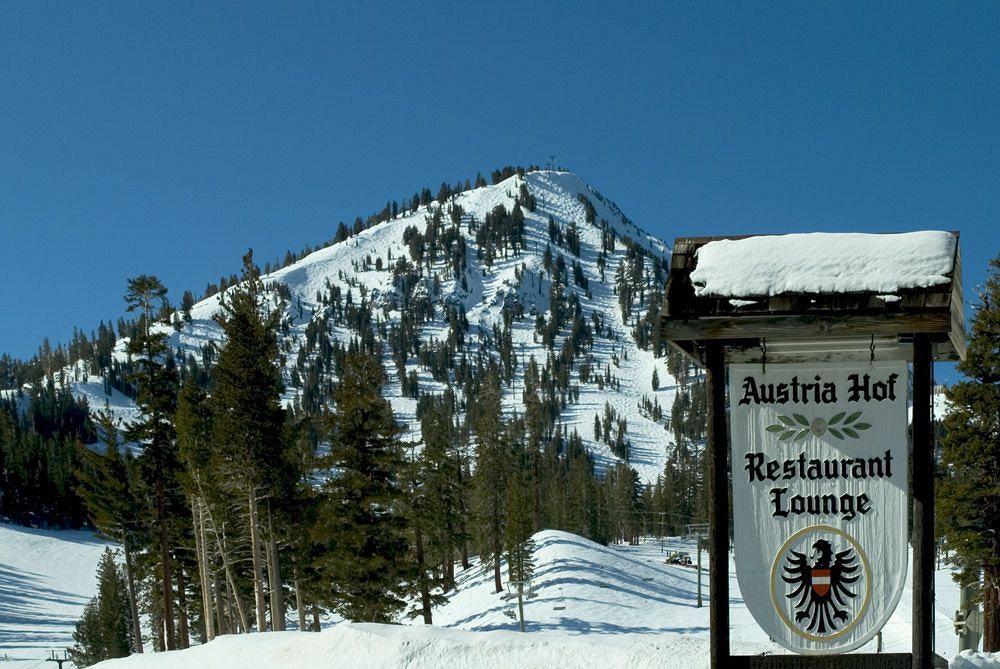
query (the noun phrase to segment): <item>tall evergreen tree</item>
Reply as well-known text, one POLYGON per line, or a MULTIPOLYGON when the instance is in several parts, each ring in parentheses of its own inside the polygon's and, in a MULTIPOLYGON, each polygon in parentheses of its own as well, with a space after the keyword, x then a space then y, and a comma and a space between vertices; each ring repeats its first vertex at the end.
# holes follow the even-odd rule
POLYGON ((108 659, 125 657, 130 655, 132 622, 123 579, 119 573, 111 548, 106 548, 98 564, 98 594, 86 606, 73 634, 75 646, 68 652, 75 666, 86 667, 108 659))
POLYGON ((210 552, 207 528, 209 494, 215 490, 212 468, 211 429, 211 417, 205 392, 200 388, 194 377, 190 376, 182 387, 178 397, 175 419, 179 455, 184 468, 181 479, 191 512, 192 522, 191 526, 201 595, 202 625, 205 641, 212 640, 215 635, 215 629, 213 612, 214 603, 211 590, 211 574, 215 570, 209 559, 210 552))
POLYGON ((961 568, 960 579, 964 584, 977 583, 981 572, 984 615, 983 651, 1000 651, 1000 256, 990 262, 990 270, 973 323, 966 359, 957 366, 969 379, 955 384, 946 393, 953 407, 944 421, 945 434, 942 443, 943 476, 940 480, 937 510, 937 522, 949 548, 954 550, 953 560, 961 568))
POLYGON ((473 427, 477 438, 477 449, 476 466, 472 481, 473 512, 475 520, 475 533, 483 567, 493 569, 495 592, 502 592, 501 565, 504 547, 507 490, 510 466, 510 455, 505 436, 505 428, 502 416, 501 393, 499 374, 495 368, 490 370, 480 386, 476 399, 476 414, 473 427))
POLYGON ((403 493, 399 477, 405 463, 399 437, 401 429, 394 419, 390 403, 381 395, 384 374, 379 357, 355 350, 344 358, 340 379, 333 392, 334 410, 328 421, 331 452, 323 464, 331 474, 323 487, 324 499, 313 537, 327 549, 317 562, 318 571, 330 588, 327 598, 332 607, 349 620, 369 622, 392 622, 405 605, 403 597, 413 576, 402 505, 403 493))
POLYGON ((420 612, 426 624, 432 624, 432 608, 448 601, 445 592, 454 586, 454 561, 464 540, 462 525, 464 489, 460 460, 456 449, 458 438, 452 407, 453 396, 447 395, 443 397, 425 396, 420 414, 423 449, 413 462, 410 493, 411 523, 413 532, 417 574, 417 590, 420 597, 420 612))
POLYGON ((80 447, 81 463, 76 472, 78 483, 76 490, 86 505, 92 522, 101 534, 121 544, 123 549, 130 616, 133 625, 132 636, 136 652, 143 653, 143 646, 139 618, 134 555, 139 548, 147 544, 149 537, 140 511, 141 501, 138 495, 138 472, 133 460, 119 450, 119 431, 116 423, 110 414, 102 412, 97 415, 97 422, 102 432, 105 445, 104 452, 100 453, 85 447, 80 447))
POLYGON ((509 578, 514 581, 529 581, 532 577, 534 569, 533 555, 535 546, 532 536, 534 530, 533 521, 533 489, 530 470, 522 455, 509 476, 506 494, 506 504, 507 516, 504 531, 504 540, 509 578))
POLYGON ((129 311, 139 311, 139 326, 128 344, 128 353, 135 358, 134 381, 138 389, 136 401, 140 416, 126 428, 128 439, 144 444, 143 453, 140 460, 144 481, 151 491, 153 520, 158 544, 161 581, 161 597, 165 630, 165 646, 167 650, 175 649, 177 640, 174 621, 173 569, 171 547, 172 524, 183 503, 179 496, 176 477, 179 469, 172 420, 176 402, 177 371, 167 362, 168 349, 165 332, 156 316, 168 310, 167 290, 155 276, 142 275, 128 280, 125 298, 129 311))
MULTIPOLYGON (((282 484, 288 479, 289 462, 284 430, 285 413, 279 401, 283 388, 277 362, 279 353, 276 332, 280 314, 276 309, 267 313, 266 294, 251 252, 244 256, 242 281, 221 300, 222 309, 216 319, 223 329, 226 343, 213 370, 215 385, 210 404, 213 417, 213 435, 217 450, 221 477, 232 492, 245 501, 250 539, 257 629, 265 632, 267 604, 264 591, 264 552, 262 531, 263 523, 258 500, 283 494, 282 484)), ((271 601, 273 628, 280 631, 284 626, 284 605, 279 601, 271 601)), ((269 567, 273 594, 280 598, 281 589, 278 585, 279 567, 276 554, 269 567)))

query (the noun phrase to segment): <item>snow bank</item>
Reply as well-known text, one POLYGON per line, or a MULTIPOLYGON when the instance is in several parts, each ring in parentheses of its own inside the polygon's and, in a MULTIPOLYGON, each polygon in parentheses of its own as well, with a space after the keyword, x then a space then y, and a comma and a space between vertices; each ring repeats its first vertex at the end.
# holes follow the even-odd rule
POLYGON ((950 665, 951 669, 1000 669, 1000 653, 990 653, 966 651, 962 651, 959 655, 952 659, 950 665))
POLYGON ((95 665, 101 669, 188 669, 195 667, 254 669, 311 669, 318 666, 336 666, 357 669, 404 667, 408 669, 477 669, 502 666, 529 669, 550 669, 562 666, 576 667, 659 668, 668 665, 673 669, 708 667, 707 648, 703 638, 678 635, 620 635, 613 637, 574 637, 556 633, 470 632, 423 626, 403 626, 344 623, 321 633, 288 632, 220 637, 205 645, 182 651, 132 656, 95 665))
MULTIPOLYGON (((638 669, 668 666, 672 669, 700 668, 709 666, 706 638, 698 635, 664 634, 655 636, 632 634, 599 637, 573 636, 553 632, 528 634, 502 631, 486 632, 468 632, 434 627, 344 623, 320 633, 293 632, 223 636, 208 644, 174 652, 137 655, 96 665, 99 669, 189 669, 194 666, 233 669, 311 669, 317 666, 339 666, 363 669, 402 667, 409 669, 475 669, 504 666, 532 669, 551 669, 555 667, 609 667, 638 669)), ((950 669, 1000 669, 1000 654, 964 652, 950 661, 950 669)), ((740 653, 748 652, 735 642, 732 651, 740 653)))
POLYGON ((938 230, 896 234, 835 233, 814 233, 751 237, 737 240, 720 240, 707 243, 697 251, 697 265, 691 274, 696 294, 729 297, 772 296, 791 292, 806 293, 846 293, 859 292, 894 293, 902 289, 926 287, 948 282, 947 274, 953 270, 955 238, 951 233, 938 230))

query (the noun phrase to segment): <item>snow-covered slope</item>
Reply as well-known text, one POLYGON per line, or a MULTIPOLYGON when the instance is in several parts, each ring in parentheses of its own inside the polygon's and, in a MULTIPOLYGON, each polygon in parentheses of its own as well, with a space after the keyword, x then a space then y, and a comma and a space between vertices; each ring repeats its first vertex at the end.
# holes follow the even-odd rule
MULTIPOLYGON (((616 460, 607 445, 594 440, 594 415, 604 411, 605 401, 627 421, 627 437, 631 444, 631 464, 646 481, 660 475, 670 439, 662 418, 656 423, 638 409, 644 396, 659 403, 666 415, 671 406, 675 387, 661 359, 658 365, 660 388, 655 393, 650 384, 655 361, 651 351, 638 348, 631 333, 637 318, 645 314, 646 304, 638 298, 626 324, 615 290, 616 274, 627 258, 626 238, 648 254, 641 279, 643 294, 661 289, 665 276, 654 279, 651 258, 669 258, 667 247, 632 224, 616 206, 570 172, 537 171, 456 195, 441 210, 448 226, 450 206, 459 205, 464 212, 458 229, 467 246, 467 267, 459 281, 443 257, 432 263, 413 263, 422 276, 413 294, 432 302, 436 317, 419 325, 419 339, 426 344, 447 340, 449 332, 448 307, 463 309, 470 325, 461 352, 473 357, 482 346, 499 358, 492 336, 495 326, 503 326, 504 307, 522 306, 524 315, 511 323, 512 353, 518 364, 513 385, 505 388, 505 409, 521 411, 524 371, 531 356, 541 368, 550 355, 558 356, 569 326, 563 327, 552 350, 544 347, 534 325, 537 313, 551 317, 551 272, 544 268, 546 248, 563 256, 570 277, 565 288, 579 298, 585 323, 603 317, 605 329, 594 337, 591 367, 597 374, 608 370, 618 383, 600 389, 594 379, 583 383, 579 377, 580 356, 575 362, 571 382, 579 387, 579 398, 564 409, 559 421, 571 431, 576 428, 600 464, 616 460), (524 208, 526 248, 516 255, 498 254, 490 266, 479 254, 475 231, 498 205, 511 212, 523 184, 537 203, 534 212, 524 208), (550 240, 550 218, 563 234, 574 224, 579 232, 579 255, 550 240), (605 255, 603 277, 599 264, 606 233, 613 231, 617 238, 616 250, 605 255), (578 261, 590 290, 573 281, 572 264, 578 261)), ((349 292, 355 304, 365 299, 375 306, 375 316, 390 328, 399 322, 405 296, 394 282, 393 270, 399 258, 411 259, 404 235, 409 227, 423 232, 437 201, 418 210, 379 224, 341 242, 316 251, 293 264, 264 277, 266 283, 281 284, 286 298, 276 301, 284 316, 282 342, 287 402, 292 403, 301 395, 294 378, 302 372, 303 359, 299 354, 307 339, 307 327, 330 313, 330 306, 319 301, 337 288, 345 298, 349 292)), ((212 296, 191 308, 191 318, 178 333, 168 329, 171 349, 201 361, 205 345, 222 343, 221 330, 212 317, 220 310, 218 296, 212 296)), ((411 438, 419 435, 415 419, 416 400, 405 396, 397 371, 387 352, 388 392, 399 420, 409 428, 411 438)), ((101 384, 90 378, 73 383, 74 393, 86 397, 95 410, 107 404, 117 416, 128 418, 130 408, 120 395, 104 398, 101 384)), ((405 369, 418 373, 420 392, 441 392, 446 386, 412 356, 405 369)), ((359 333, 331 319, 327 328, 331 340, 347 343, 359 333)), ((123 359, 125 341, 118 342, 117 355, 123 359)), ((316 356, 311 348, 306 363, 316 356)))
POLYGON ((100 556, 107 545, 88 531, 45 531, 0 523, 0 659, 6 658, 11 664, 1 663, 3 667, 46 666, 40 660, 51 650, 61 650, 73 644, 72 633, 85 605, 97 591, 96 568, 100 556))

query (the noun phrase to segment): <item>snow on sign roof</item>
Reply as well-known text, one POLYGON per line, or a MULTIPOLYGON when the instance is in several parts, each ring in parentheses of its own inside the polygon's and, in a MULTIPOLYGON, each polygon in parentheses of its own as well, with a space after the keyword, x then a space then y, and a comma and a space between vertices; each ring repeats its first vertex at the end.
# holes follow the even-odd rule
POLYGON ((949 282, 954 263, 956 239, 954 233, 939 231, 921 231, 895 234, 839 233, 811 233, 747 237, 743 239, 711 241, 697 249, 697 264, 690 276, 696 295, 728 297, 772 296, 790 293, 893 293, 906 289, 923 288, 949 282))

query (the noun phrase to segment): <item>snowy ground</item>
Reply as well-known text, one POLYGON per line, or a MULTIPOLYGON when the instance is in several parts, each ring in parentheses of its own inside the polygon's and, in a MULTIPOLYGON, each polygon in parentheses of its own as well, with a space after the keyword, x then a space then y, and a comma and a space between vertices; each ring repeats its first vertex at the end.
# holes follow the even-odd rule
MULTIPOLYGON (((434 626, 333 625, 321 634, 289 633, 222 638, 203 647, 167 654, 136 656, 104 667, 311 667, 326 660, 350 667, 422 667, 545 666, 653 667, 669 661, 673 668, 706 666, 709 609, 696 607, 697 570, 663 563, 672 550, 696 551, 691 541, 650 539, 639 546, 603 547, 568 533, 548 531, 537 534, 535 596, 525 602, 528 635, 517 633, 516 602, 493 593, 492 578, 475 567, 459 575, 459 588, 447 605, 434 612, 434 626)), ((0 668, 45 667, 47 651, 70 646, 73 626, 94 591, 96 562, 105 545, 87 532, 55 532, 0 525, 0 668)), ((733 651, 742 654, 784 652, 761 632, 742 603, 731 562, 731 610, 733 651)), ((947 569, 937 571, 937 653, 951 659, 957 652, 951 617, 957 605, 957 591, 947 569)), ((909 650, 910 588, 884 631, 885 652, 909 650)), ((955 666, 990 667, 983 658, 959 660, 955 666)), ((874 644, 861 652, 875 652, 874 644)))
POLYGON ((44 531, 0 523, 0 668, 54 667, 41 661, 52 650, 72 646, 72 632, 85 604, 96 592, 96 568, 99 557, 107 545, 88 531, 44 531))
POLYGON ((171 669, 206 667, 225 669, 288 668, 330 666, 370 669, 396 667, 411 669, 514 667, 526 669, 551 669, 555 667, 593 667, 630 669, 661 668, 669 660, 671 669, 685 669, 706 666, 704 642, 696 637, 623 634, 613 637, 573 636, 550 632, 526 635, 504 631, 477 633, 451 629, 361 624, 342 624, 318 634, 291 632, 244 638, 228 637, 188 651, 150 655, 100 663, 100 669, 130 669, 134 668, 171 669))

